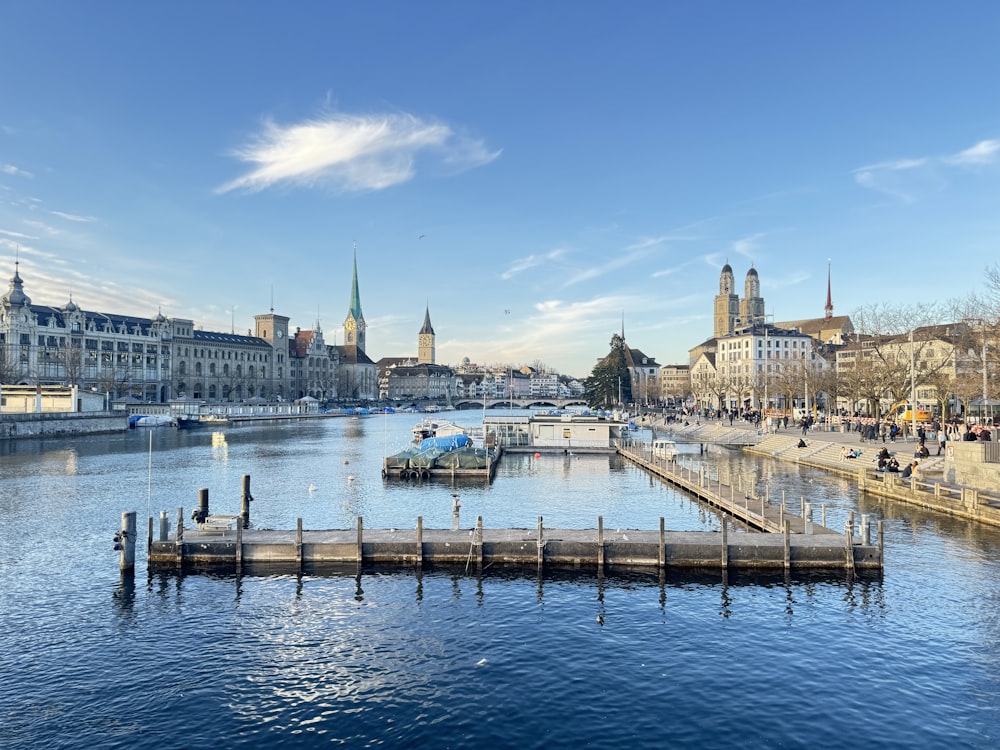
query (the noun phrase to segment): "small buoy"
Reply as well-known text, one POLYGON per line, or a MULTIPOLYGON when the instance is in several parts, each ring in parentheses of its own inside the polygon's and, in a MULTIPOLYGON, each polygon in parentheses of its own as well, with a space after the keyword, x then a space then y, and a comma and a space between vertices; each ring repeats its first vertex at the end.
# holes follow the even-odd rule
POLYGON ((355 477, 353 475, 349 475, 346 479, 350 482, 354 481, 355 477))
POLYGON ((310 492, 311 493, 315 491, 315 487, 313 483, 310 483, 308 487, 308 492, 310 492))
POLYGON ((344 461, 345 466, 346 465, 350 464, 349 463, 349 462, 346 458, 344 461))
POLYGON ((487 663, 487 659, 485 658, 481 658, 476 664, 476 666, 483 666, 487 663))
POLYGON ((541 458, 541 454, 537 452, 534 455, 535 460, 536 459, 540 459, 541 458))

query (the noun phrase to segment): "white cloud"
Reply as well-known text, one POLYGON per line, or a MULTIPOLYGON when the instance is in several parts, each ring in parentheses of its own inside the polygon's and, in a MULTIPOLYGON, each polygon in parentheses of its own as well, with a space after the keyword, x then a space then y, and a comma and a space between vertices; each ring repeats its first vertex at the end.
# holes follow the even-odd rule
POLYGON ((732 247, 734 252, 747 258, 752 260, 754 252, 758 247, 758 241, 765 236, 764 233, 757 233, 747 237, 741 238, 733 242, 732 247))
POLYGON ((27 171, 10 164, 0 164, 0 173, 15 176, 20 176, 30 178, 34 177, 33 173, 27 171))
POLYGON ((93 222, 98 220, 94 217, 72 214, 54 210, 49 212, 56 216, 70 221, 79 222, 93 222))
POLYGON ((24 219, 23 223, 36 229, 38 229, 50 235, 57 235, 61 233, 61 230, 55 228, 41 221, 30 219, 24 219))
POLYGON ((943 161, 949 164, 962 165, 975 165, 992 163, 997 155, 1000 151, 1000 140, 982 140, 973 146, 958 153, 944 158, 943 161))
POLYGON ((0 229, 0 234, 6 235, 12 237, 23 239, 37 239, 37 237, 35 236, 13 231, 0 229))
POLYGON ((324 186, 345 192, 383 189, 413 179, 417 154, 434 154, 449 170, 466 169, 485 164, 499 157, 500 151, 488 151, 482 142, 457 135, 449 126, 439 122, 424 121, 412 115, 396 114, 367 116, 336 114, 287 126, 266 120, 262 130, 251 143, 232 152, 239 160, 256 165, 250 172, 218 188, 219 194, 237 189, 259 191, 275 185, 324 186))
POLYGON ((518 274, 539 266, 547 262, 556 261, 565 255, 565 251, 561 249, 555 249, 541 255, 532 254, 519 259, 515 259, 507 269, 501 273, 501 279, 506 280, 512 278, 518 274))
POLYGON ((942 189, 947 186, 946 175, 948 168, 986 165, 995 163, 1000 152, 1000 140, 996 139, 981 141, 966 149, 951 155, 903 159, 881 162, 861 167, 853 171, 854 180, 860 186, 883 193, 903 202, 911 203, 924 194, 942 189))

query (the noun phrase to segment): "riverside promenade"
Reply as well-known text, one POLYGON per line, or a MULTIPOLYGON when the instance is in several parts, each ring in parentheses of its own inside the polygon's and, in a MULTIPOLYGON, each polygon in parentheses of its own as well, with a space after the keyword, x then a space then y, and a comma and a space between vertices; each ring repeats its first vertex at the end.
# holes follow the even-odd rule
POLYGON ((687 425, 657 423, 654 427, 658 434, 666 435, 680 443, 694 443, 724 445, 741 448, 748 452, 852 477, 856 480, 861 491, 955 516, 1000 526, 1000 490, 995 486, 978 486, 945 481, 946 463, 949 459, 947 449, 938 456, 936 443, 928 441, 931 456, 919 460, 918 469, 912 479, 903 479, 897 474, 878 471, 875 457, 883 446, 896 457, 901 467, 912 461, 918 444, 914 439, 862 441, 859 432, 842 432, 839 425, 813 427, 804 436, 800 428, 789 428, 767 433, 748 424, 735 422, 732 426, 714 421, 700 424, 693 422, 687 425), (843 458, 844 447, 861 451, 861 456, 851 459, 843 458), (798 447, 800 439, 805 441, 806 447, 798 447))

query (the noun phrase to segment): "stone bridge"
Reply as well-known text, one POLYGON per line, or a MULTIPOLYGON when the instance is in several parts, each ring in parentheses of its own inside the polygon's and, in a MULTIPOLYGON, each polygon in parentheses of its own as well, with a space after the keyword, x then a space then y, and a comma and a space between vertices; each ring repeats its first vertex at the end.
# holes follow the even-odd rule
MULTIPOLYGON (((530 397, 520 398, 516 397, 503 399, 497 398, 491 398, 485 399, 485 409, 494 409, 514 408, 523 409, 565 409, 572 406, 577 407, 586 407, 587 403, 583 397, 562 398, 530 397)), ((456 409, 484 409, 484 398, 463 398, 451 402, 456 409)))

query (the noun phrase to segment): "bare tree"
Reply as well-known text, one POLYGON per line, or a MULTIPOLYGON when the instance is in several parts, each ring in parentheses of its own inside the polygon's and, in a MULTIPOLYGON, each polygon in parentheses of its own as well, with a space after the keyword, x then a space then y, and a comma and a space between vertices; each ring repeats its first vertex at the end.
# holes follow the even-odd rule
POLYGON ((70 386, 82 384, 84 368, 84 357, 80 341, 71 339, 59 348, 57 354, 58 360, 62 370, 65 383, 70 386))

